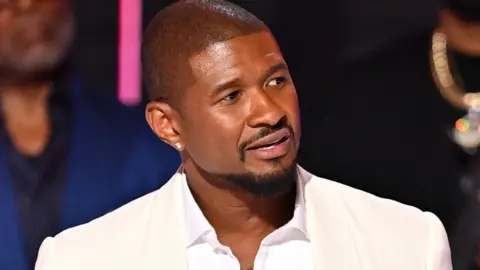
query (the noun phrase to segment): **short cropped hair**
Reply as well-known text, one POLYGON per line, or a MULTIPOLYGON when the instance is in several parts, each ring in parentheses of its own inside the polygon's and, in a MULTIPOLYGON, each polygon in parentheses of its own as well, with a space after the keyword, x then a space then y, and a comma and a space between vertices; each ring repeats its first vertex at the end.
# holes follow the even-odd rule
POLYGON ((176 101, 184 88, 193 83, 193 78, 188 59, 198 53, 217 42, 227 41, 237 37, 263 31, 270 31, 264 23, 248 11, 232 3, 220 0, 186 0, 175 2, 158 12, 150 23, 145 33, 142 45, 142 65, 145 85, 151 100, 176 101))

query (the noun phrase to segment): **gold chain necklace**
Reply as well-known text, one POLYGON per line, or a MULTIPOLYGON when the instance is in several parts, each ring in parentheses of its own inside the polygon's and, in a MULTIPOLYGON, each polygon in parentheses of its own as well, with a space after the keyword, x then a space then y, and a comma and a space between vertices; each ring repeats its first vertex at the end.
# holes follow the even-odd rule
POLYGON ((432 36, 431 60, 432 74, 437 87, 444 98, 457 108, 463 109, 469 111, 466 115, 456 121, 455 126, 452 132, 452 137, 455 142, 466 149, 474 149, 480 146, 480 93, 467 93, 458 87, 450 70, 447 49, 447 35, 437 29, 432 36))

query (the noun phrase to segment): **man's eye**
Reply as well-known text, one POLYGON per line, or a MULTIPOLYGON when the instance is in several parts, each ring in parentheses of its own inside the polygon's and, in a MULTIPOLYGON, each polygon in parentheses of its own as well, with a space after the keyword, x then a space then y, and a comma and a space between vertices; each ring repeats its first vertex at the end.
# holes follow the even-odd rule
POLYGON ((236 100, 239 96, 240 95, 240 91, 238 90, 236 91, 234 91, 227 95, 221 100, 226 101, 232 101, 236 100))
POLYGON ((278 86, 283 85, 286 79, 285 77, 277 77, 267 82, 266 86, 278 86))

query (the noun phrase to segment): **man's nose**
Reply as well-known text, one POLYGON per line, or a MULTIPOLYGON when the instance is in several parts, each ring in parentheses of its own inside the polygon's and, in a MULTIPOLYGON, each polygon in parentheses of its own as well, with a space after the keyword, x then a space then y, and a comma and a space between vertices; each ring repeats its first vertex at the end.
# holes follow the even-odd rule
POLYGON ((250 127, 261 127, 268 126, 272 127, 278 124, 285 116, 285 112, 266 92, 262 90, 252 95, 251 100, 251 107, 250 116, 247 123, 250 127))

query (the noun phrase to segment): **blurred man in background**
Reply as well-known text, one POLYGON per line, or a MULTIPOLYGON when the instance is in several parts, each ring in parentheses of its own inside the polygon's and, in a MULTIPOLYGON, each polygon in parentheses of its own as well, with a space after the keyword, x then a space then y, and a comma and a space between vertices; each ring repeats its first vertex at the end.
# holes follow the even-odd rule
POLYGON ((472 150, 473 156, 468 156, 464 175, 461 179, 460 184, 465 195, 465 207, 459 210, 459 218, 454 224, 450 238, 452 246, 452 256, 454 269, 464 270, 471 269, 480 269, 478 261, 474 263, 480 240, 480 155, 478 151, 480 136, 479 124, 480 114, 479 110, 480 100, 478 93, 480 89, 480 0, 444 0, 442 9, 440 13, 438 26, 432 35, 431 62, 433 76, 438 90, 449 104, 457 109, 463 114, 457 122, 452 138, 462 147, 472 150))
POLYGON ((87 222, 135 198, 160 187, 178 167, 179 159, 175 151, 154 137, 145 123, 143 108, 127 108, 120 105, 114 97, 105 96, 102 92, 89 90, 73 75, 68 56, 74 36, 74 21, 68 0, 32 0, 0 1, 0 214, 0 269, 32 270, 38 248, 45 237, 54 235, 68 227, 87 222))

